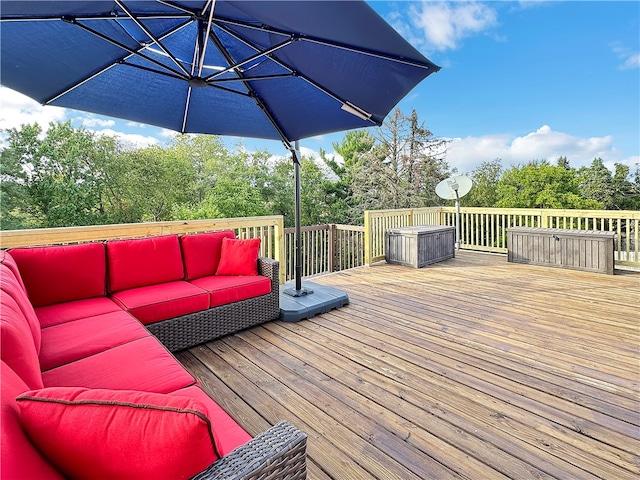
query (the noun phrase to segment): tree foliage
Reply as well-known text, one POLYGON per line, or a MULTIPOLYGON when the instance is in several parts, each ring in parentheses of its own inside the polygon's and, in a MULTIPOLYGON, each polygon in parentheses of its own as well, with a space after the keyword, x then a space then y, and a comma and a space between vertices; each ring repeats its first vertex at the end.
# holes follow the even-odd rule
MULTIPOLYGON (((5 131, 5 143, 0 149, 0 225, 2 229, 11 229, 186 219, 283 215, 287 226, 294 226, 294 191, 293 162, 289 156, 275 157, 266 151, 249 152, 241 144, 229 149, 218 136, 198 135, 175 136, 167 146, 133 150, 124 148, 115 138, 95 134, 67 123, 51 123, 46 133, 36 124, 5 131)), ((396 109, 384 124, 376 129, 350 131, 334 146, 337 156, 331 157, 321 150, 319 160, 305 156, 301 162, 301 217, 304 225, 335 223, 362 224, 364 210, 431 206, 443 203, 435 194, 435 185, 451 174, 445 160, 446 142, 433 136, 413 111, 409 116, 396 109)), ((613 209, 640 210, 640 172, 637 165, 633 174, 628 166, 617 163, 613 172, 607 168, 603 159, 595 158, 589 167, 571 168, 568 157, 559 157, 555 165, 543 159, 504 169, 500 159, 483 163, 469 174, 474 186, 461 203, 466 206, 491 207, 613 209)))
POLYGON ((523 166, 515 166, 505 171, 497 186, 498 200, 496 204, 498 207, 515 208, 559 208, 592 209, 602 208, 602 204, 592 199, 585 199, 580 194, 579 186, 573 171, 567 169, 563 166, 554 166, 546 161, 533 161, 523 166))
POLYGON ((492 161, 485 161, 469 175, 473 183, 473 187, 469 193, 461 199, 460 203, 464 206, 477 207, 495 207, 498 202, 497 186, 503 173, 502 163, 500 159, 496 159, 492 161))
POLYGON ((448 167, 443 155, 447 143, 443 140, 434 138, 432 133, 419 122, 415 110, 407 117, 397 108, 381 128, 377 129, 373 135, 375 142, 370 150, 359 154, 351 168, 350 179, 354 200, 361 210, 370 209, 418 207, 437 205, 439 201, 435 193, 435 185, 448 176, 448 167))
POLYGON ((93 134, 81 129, 75 129, 69 123, 52 123, 43 138, 41 129, 38 125, 25 126, 19 129, 8 129, 8 148, 3 149, 0 155, 2 178, 2 218, 3 228, 17 226, 36 226, 55 227, 104 223, 105 217, 103 198, 106 179, 104 169, 105 159, 115 151, 115 144, 106 137, 95 138, 93 134))

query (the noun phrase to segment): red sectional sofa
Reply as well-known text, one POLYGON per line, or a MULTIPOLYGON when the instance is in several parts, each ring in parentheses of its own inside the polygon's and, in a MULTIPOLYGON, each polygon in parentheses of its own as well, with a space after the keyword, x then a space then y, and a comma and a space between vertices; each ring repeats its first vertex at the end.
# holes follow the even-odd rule
MULTIPOLYGON (((257 259, 255 242, 235 240, 231 231, 180 237, 170 236, 77 245, 20 249, 0 252, 1 397, 1 453, 0 470, 2 479, 116 478, 250 478, 305 479, 306 435, 288 422, 281 422, 253 439, 207 395, 153 333, 152 326, 162 325, 160 329, 176 350, 259 322, 236 320, 246 311, 255 312, 258 300, 278 292, 274 279, 257 273, 274 273, 277 283, 277 263, 257 259), (204 327, 205 333, 178 335, 175 330, 223 322, 230 317, 232 326, 204 327), (238 305, 240 313, 229 314, 228 309, 238 305)), ((272 311, 259 321, 275 319, 272 311)))

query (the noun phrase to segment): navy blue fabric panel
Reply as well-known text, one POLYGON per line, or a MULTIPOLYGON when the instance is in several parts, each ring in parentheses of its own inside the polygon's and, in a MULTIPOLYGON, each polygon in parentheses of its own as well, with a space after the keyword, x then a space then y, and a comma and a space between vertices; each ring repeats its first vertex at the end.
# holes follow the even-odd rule
POLYGON ((381 124, 385 116, 412 88, 437 69, 363 1, 217 1, 212 19, 204 1, 174 1, 172 5, 149 1, 124 1, 127 11, 111 1, 36 2, 4 0, 2 4, 0 38, 1 84, 30 96, 40 102, 132 120, 178 131, 276 139, 291 141, 316 135, 381 124), (340 109, 346 102, 366 112, 372 120, 366 120, 340 109), (198 53, 203 45, 207 45, 202 61, 198 53))

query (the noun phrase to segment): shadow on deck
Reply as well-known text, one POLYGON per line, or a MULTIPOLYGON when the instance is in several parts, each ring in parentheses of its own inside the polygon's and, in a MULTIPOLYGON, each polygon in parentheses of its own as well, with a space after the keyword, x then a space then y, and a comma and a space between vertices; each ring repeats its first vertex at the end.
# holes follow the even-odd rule
POLYGON ((297 323, 273 322, 176 354, 202 385, 248 432, 255 434, 281 419, 287 419, 308 433, 309 479, 511 479, 542 478, 573 479, 637 479, 640 472, 640 314, 640 273, 617 271, 615 276, 507 263, 505 256, 460 252, 455 258, 420 269, 382 264, 314 278, 313 282, 338 288, 348 293, 350 305, 297 323))

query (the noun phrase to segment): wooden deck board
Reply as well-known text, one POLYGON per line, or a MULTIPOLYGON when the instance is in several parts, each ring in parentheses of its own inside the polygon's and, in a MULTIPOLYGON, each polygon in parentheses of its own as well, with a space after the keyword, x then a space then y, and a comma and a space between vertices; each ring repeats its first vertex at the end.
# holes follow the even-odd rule
POLYGON ((308 433, 308 479, 501 479, 549 478, 566 479, 636 479, 640 474, 640 292, 640 273, 622 272, 613 276, 569 270, 507 263, 505 256, 458 252, 455 258, 419 269, 382 264, 315 278, 314 282, 333 286, 349 293, 350 305, 299 323, 272 322, 177 354, 178 359, 202 382, 204 388, 251 434, 257 434, 281 419, 288 419, 308 433))

